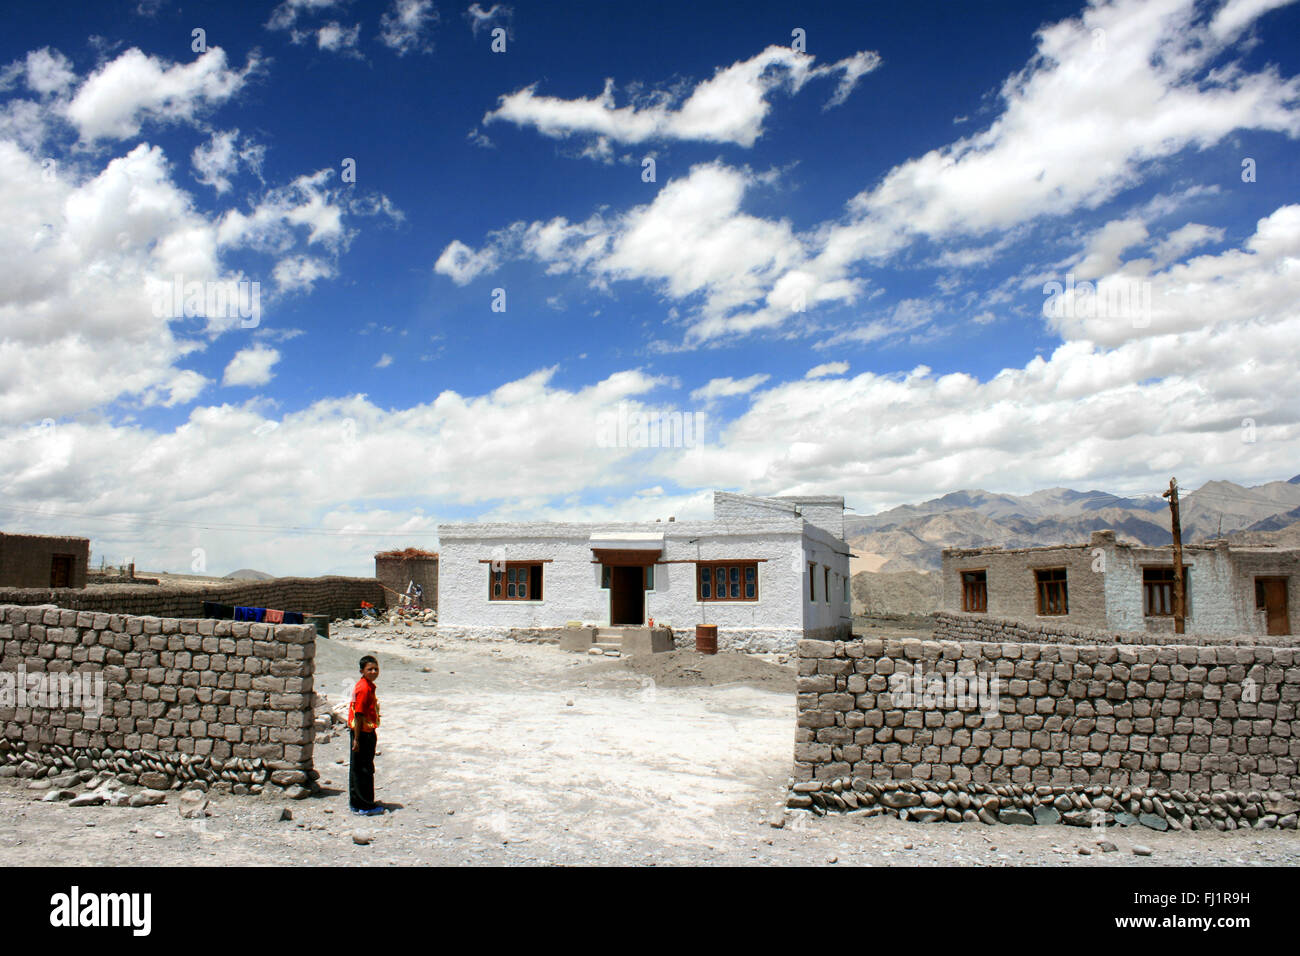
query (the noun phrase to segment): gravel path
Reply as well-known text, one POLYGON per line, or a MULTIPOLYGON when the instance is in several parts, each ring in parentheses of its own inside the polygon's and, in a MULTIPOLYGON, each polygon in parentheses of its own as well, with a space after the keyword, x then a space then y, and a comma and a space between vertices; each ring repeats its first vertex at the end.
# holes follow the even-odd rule
MULTIPOLYGON (((795 700, 772 681, 663 687, 639 667, 591 667, 589 659, 543 645, 421 642, 421 629, 343 630, 318 646, 317 689, 336 701, 355 680, 357 657, 376 652, 382 668, 378 686, 384 718, 377 761, 378 799, 397 809, 381 818, 357 819, 346 811, 346 734, 316 747, 323 794, 297 802, 213 794, 210 817, 199 822, 180 819, 174 796, 163 806, 136 809, 45 804, 10 779, 0 786, 0 865, 93 865, 473 864, 942 865, 1294 865, 1300 862, 1300 833, 1287 831, 1161 833, 1144 829, 1110 830, 1117 852, 1100 853, 1090 831, 1076 828, 924 824, 850 814, 824 817, 782 811, 792 752, 795 700), (1152 856, 1133 855, 1135 843, 1152 849, 1152 856)), ((748 662, 730 671, 754 677, 748 662)))

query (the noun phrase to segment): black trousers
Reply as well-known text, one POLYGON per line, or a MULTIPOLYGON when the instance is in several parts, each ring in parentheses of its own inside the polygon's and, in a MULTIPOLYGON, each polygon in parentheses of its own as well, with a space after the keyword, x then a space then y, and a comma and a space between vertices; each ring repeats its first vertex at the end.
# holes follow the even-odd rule
POLYGON ((350 750, 349 791, 351 808, 359 810, 369 810, 376 806, 374 799, 374 760, 377 738, 376 732, 370 732, 350 730, 351 739, 358 742, 357 748, 350 750))

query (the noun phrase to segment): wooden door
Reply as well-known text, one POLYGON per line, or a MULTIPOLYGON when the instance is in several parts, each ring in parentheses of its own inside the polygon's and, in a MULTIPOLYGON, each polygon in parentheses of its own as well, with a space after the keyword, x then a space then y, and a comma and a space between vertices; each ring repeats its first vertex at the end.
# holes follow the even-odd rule
POLYGON ((645 613, 644 568, 639 566, 615 566, 610 568, 610 622, 611 626, 624 625, 643 625, 645 613))
POLYGON ((69 555, 53 555, 51 569, 51 588, 66 588, 71 586, 73 557, 69 555))
POLYGON ((1262 581, 1267 622, 1267 635, 1290 635, 1287 591, 1287 578, 1270 578, 1262 581))

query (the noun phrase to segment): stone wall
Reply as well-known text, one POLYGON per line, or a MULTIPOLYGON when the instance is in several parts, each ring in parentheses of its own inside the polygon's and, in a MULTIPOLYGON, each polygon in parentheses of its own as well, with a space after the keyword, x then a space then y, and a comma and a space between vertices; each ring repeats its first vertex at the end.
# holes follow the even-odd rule
POLYGON ((71 558, 69 589, 85 588, 89 557, 89 539, 81 537, 15 534, 0 533, 0 586, 20 588, 48 588, 51 584, 53 559, 57 555, 65 555, 71 558))
POLYGON ((314 614, 325 614, 333 618, 353 616, 363 599, 382 608, 390 602, 376 579, 327 576, 315 578, 278 578, 268 581, 232 581, 198 589, 157 586, 110 585, 82 590, 0 588, 0 604, 27 605, 51 604, 68 609, 174 618, 197 618, 203 615, 202 604, 208 601, 231 605, 263 607, 314 614))
POLYGON ((313 777, 313 690, 315 631, 311 626, 250 624, 241 622, 128 616, 43 606, 0 606, 0 740, 1 762, 21 776, 38 776, 58 768, 116 772, 130 778, 127 782, 163 789, 192 780, 257 790, 268 783, 289 786, 307 784, 313 777), (77 703, 40 696, 42 681, 53 687, 49 674, 65 681, 73 674, 102 681, 96 700, 87 692, 77 703), (17 696, 18 683, 11 674, 34 687, 17 696))
POLYGON ((1043 620, 1032 622, 992 617, 982 614, 940 611, 933 614, 935 638, 939 640, 1030 643, 1151 646, 1183 644, 1194 641, 1197 646, 1215 646, 1224 645, 1290 647, 1297 646, 1297 638, 1290 635, 1283 636, 1218 634, 1179 635, 1170 631, 1114 631, 1043 620))
POLYGON ((1259 825, 1296 825, 1300 736, 1293 731, 1300 699, 1300 648, 1257 645, 1135 645, 880 639, 849 642, 800 641, 793 806, 845 809, 874 806, 924 819, 1092 823, 1125 823, 1127 816, 1157 828, 1259 825), (963 702, 961 685, 974 687, 986 678, 987 694, 963 702), (910 701, 902 694, 923 691, 910 701))

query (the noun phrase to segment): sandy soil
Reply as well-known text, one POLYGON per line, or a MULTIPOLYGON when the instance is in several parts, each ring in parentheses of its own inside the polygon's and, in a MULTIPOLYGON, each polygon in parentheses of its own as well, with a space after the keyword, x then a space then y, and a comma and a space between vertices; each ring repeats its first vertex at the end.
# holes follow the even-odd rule
POLYGON ((599 662, 546 645, 462 643, 412 648, 382 632, 348 630, 318 644, 317 688, 336 700, 355 681, 356 659, 374 652, 381 662, 379 689, 384 718, 379 740, 377 797, 395 810, 381 818, 358 819, 347 812, 346 736, 338 735, 315 750, 324 791, 304 801, 213 795, 212 816, 200 822, 180 819, 173 798, 164 806, 139 809, 44 804, 9 780, 0 789, 0 865, 253 865, 370 863, 452 864, 999 865, 1293 865, 1300 862, 1300 838, 1295 831, 1162 833, 1142 829, 1110 831, 1119 852, 1078 855, 1094 845, 1091 832, 1074 828, 920 824, 854 815, 819 817, 782 811, 792 752, 795 697, 784 687, 794 672, 769 660, 719 658, 702 666, 689 651, 659 659, 599 662), (1154 849, 1150 858, 1131 854, 1135 842, 1154 849), (294 818, 278 819, 286 806, 294 818))

